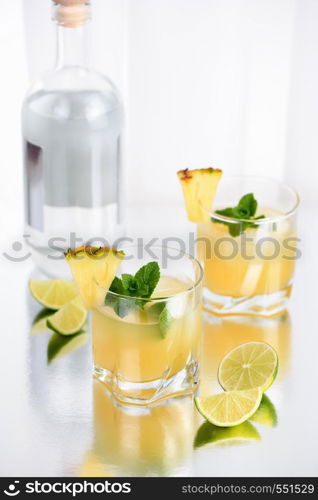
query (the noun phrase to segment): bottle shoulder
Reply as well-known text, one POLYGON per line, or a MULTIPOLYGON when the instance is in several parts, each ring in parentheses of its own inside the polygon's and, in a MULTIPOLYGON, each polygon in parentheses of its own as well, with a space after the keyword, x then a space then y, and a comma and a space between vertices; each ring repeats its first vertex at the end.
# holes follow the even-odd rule
POLYGON ((27 95, 29 95, 40 90, 55 91, 53 90, 72 91, 92 90, 112 93, 120 99, 118 90, 115 84, 105 75, 97 71, 91 69, 78 66, 66 66, 68 67, 57 68, 44 74, 31 85, 27 95))
POLYGON ((74 118, 83 114, 88 114, 94 116, 122 110, 122 105, 120 96, 118 90, 111 80, 104 75, 94 71, 79 67, 67 67, 58 69, 46 74, 31 86, 25 98, 23 105, 23 110, 30 109, 38 114, 53 115, 63 118, 73 116, 74 118))

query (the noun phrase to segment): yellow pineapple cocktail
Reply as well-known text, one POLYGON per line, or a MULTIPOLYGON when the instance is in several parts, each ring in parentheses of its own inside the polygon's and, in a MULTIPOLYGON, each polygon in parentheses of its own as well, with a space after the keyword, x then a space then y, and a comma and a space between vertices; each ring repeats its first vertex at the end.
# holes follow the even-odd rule
POLYGON ((223 179, 221 170, 210 167, 204 169, 182 170, 177 173, 183 191, 188 219, 198 225, 197 255, 205 271, 205 285, 204 296, 206 308, 217 314, 239 314, 269 316, 276 314, 283 310, 290 294, 296 259, 298 258, 296 230, 296 214, 299 201, 298 196, 290 187, 274 180, 259 177, 240 176, 223 179))
POLYGON ((269 316, 276 314, 285 308, 287 299, 290 295, 297 256, 296 211, 298 203, 297 194, 289 187, 272 180, 250 177, 224 178, 219 186, 213 210, 206 209, 206 219, 197 225, 197 245, 198 257, 204 267, 205 277, 205 296, 207 308, 218 314, 245 314, 269 316), (226 214, 244 214, 244 199, 253 205, 253 217, 240 219, 226 214), (239 204, 242 199, 241 209, 239 204))
POLYGON ((122 278, 116 278, 113 285, 105 295, 105 300, 93 309, 93 346, 95 373, 98 379, 104 382, 120 401, 137 404, 147 404, 172 395, 193 392, 198 385, 198 354, 201 331, 201 288, 202 270, 200 264, 194 259, 184 254, 177 256, 178 251, 161 248, 157 251, 160 264, 160 276, 150 297, 139 297, 134 287, 133 276, 139 276, 136 272, 141 264, 146 269, 144 261, 135 257, 129 259, 129 250, 122 264, 122 278), (132 284, 131 292, 133 296, 115 292, 116 287, 120 287, 130 280, 132 284), (162 255, 165 251, 174 255, 172 259, 162 255))

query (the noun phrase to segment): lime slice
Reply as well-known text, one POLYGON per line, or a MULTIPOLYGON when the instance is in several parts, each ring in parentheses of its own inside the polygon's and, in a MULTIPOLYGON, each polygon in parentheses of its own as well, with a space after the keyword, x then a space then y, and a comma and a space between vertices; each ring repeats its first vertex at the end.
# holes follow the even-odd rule
POLYGON ((78 290, 75 283, 71 281, 63 280, 48 280, 38 281, 30 280, 29 285, 32 296, 43 306, 48 309, 57 310, 70 301, 75 298, 78 294, 78 290))
POLYGON ((235 445, 247 443, 254 441, 260 441, 261 439, 259 434, 255 427, 251 423, 247 421, 239 425, 232 427, 224 427, 224 428, 216 426, 208 422, 204 422, 200 427, 197 432, 194 443, 195 448, 201 447, 207 445, 216 446, 235 445))
POLYGON ((260 388, 251 389, 242 391, 231 391, 203 398, 195 398, 195 403, 198 410, 204 418, 214 425, 222 427, 231 427, 242 423, 250 418, 256 411, 260 404, 262 396, 262 392, 260 388))
POLYGON ((261 387, 264 393, 271 385, 276 377, 278 369, 278 357, 276 351, 268 344, 261 342, 249 342, 238 346, 226 354, 219 365, 218 374, 218 379, 222 387, 226 390, 243 390, 257 387, 261 387))
POLYGON ((53 334, 49 342, 47 350, 47 358, 49 364, 54 360, 66 355, 70 354, 77 349, 88 342, 88 334, 84 332, 80 332, 71 336, 63 336, 57 333, 53 334))
POLYGON ((47 324, 49 328, 63 335, 72 335, 80 330, 83 326, 86 320, 87 316, 87 312, 83 305, 82 299, 78 296, 70 302, 66 304, 58 311, 54 314, 47 320, 47 324))
POLYGON ((277 424, 277 415, 276 410, 273 404, 267 396, 264 393, 259 407, 259 408, 251 418, 251 420, 257 423, 270 427, 275 427, 277 424))
POLYGON ((53 311, 49 309, 42 309, 35 317, 32 323, 31 332, 32 335, 38 334, 49 331, 49 329, 47 325, 47 320, 50 316, 54 314, 54 311, 53 311))

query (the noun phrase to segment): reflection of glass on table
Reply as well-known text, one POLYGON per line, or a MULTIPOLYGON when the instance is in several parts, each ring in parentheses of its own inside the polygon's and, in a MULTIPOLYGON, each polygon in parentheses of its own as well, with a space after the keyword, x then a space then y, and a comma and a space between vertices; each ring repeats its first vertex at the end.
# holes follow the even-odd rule
POLYGON ((79 471, 80 475, 103 476, 138 476, 157 475, 161 476, 178 475, 188 475, 187 460, 191 455, 193 447, 193 441, 196 430, 197 415, 191 396, 171 399, 151 407, 136 407, 122 405, 112 398, 104 384, 95 379, 94 384, 94 443, 90 452, 86 455, 79 471))

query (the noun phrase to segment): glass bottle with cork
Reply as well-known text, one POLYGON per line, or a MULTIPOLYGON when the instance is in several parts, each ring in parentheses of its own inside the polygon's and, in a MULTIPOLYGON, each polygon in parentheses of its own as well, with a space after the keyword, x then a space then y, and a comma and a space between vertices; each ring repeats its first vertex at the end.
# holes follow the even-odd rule
POLYGON ((116 239, 124 236, 121 155, 123 111, 118 91, 108 78, 90 68, 88 62, 89 22, 91 18, 90 0, 55 0, 53 4, 53 19, 57 25, 57 53, 55 67, 31 87, 24 101, 22 113, 22 125, 24 145, 24 163, 26 218, 26 238, 32 250, 32 254, 38 266, 52 276, 62 275, 66 272, 62 250, 88 243, 100 246, 113 245, 116 239))

